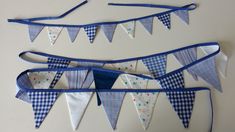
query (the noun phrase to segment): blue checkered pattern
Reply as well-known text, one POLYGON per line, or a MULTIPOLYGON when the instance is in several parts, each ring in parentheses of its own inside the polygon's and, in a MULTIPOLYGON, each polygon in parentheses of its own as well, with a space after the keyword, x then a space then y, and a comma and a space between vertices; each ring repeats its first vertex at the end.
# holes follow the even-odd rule
POLYGON ((97 27, 98 26, 86 26, 85 28, 84 26, 84 31, 85 31, 89 39, 90 43, 93 43, 93 41, 96 35, 97 27))
POLYGON ((147 57, 149 58, 142 59, 142 61, 148 69, 153 75, 155 78, 160 76, 165 75, 166 71, 166 62, 167 56, 165 55, 160 55, 162 56, 147 57))
POLYGON ((30 82, 29 78, 27 74, 22 75, 18 80, 18 83, 19 87, 17 85, 16 89, 17 93, 15 97, 25 102, 30 103, 31 103, 31 102, 26 92, 25 92, 18 88, 20 87, 26 87, 30 89, 31 88, 33 88, 31 81, 30 82))
MULTIPOLYGON (((49 69, 62 68, 67 68, 70 62, 69 60, 60 59, 56 58, 50 58, 49 56, 48 60, 48 64, 49 62, 48 67, 49 69)), ((57 83, 63 74, 63 72, 61 71, 59 72, 57 72, 54 78, 49 87, 50 88, 54 88, 54 87, 57 83)))
MULTIPOLYGON (((166 94, 168 97, 174 109, 177 113, 183 124, 185 128, 188 128, 191 116, 195 98, 195 92, 193 91, 173 91, 171 92, 166 92, 166 94)), ((159 80, 162 88, 167 89, 185 88, 185 86, 183 72, 179 72, 172 74, 159 80)))
POLYGON ((60 93, 52 92, 28 92, 28 95, 32 103, 32 106, 34 111, 35 127, 38 128, 39 128, 41 124, 49 112, 51 108, 56 100, 59 94, 60 93))
POLYGON ((159 16, 156 17, 169 29, 171 28, 171 23, 170 14, 169 13, 167 14, 163 14, 159 16))

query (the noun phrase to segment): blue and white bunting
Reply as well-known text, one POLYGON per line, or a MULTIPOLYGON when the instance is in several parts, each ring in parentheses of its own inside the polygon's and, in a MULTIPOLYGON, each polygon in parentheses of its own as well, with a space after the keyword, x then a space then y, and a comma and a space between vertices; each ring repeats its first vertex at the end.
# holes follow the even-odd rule
POLYGON ((216 58, 212 57, 199 63, 194 65, 191 67, 188 68, 196 74, 196 75, 200 77, 215 88, 219 91, 222 92, 222 89, 220 81, 216 67, 215 59, 216 58))
POLYGON ((28 92, 28 95, 32 103, 33 111, 34 111, 35 127, 38 128, 39 128, 41 124, 42 123, 49 112, 57 98, 59 94, 60 93, 54 92, 28 92))
POLYGON ((38 26, 32 25, 28 25, 29 32, 29 36, 32 43, 43 29, 45 27, 43 26, 38 26))
MULTIPOLYGON (((197 60, 197 48, 191 48, 183 50, 173 53, 176 59, 184 66, 189 64, 197 60)), ((196 80, 198 80, 197 76, 189 69, 186 70, 192 75, 192 77, 196 80)))
POLYGON ((188 10, 178 10, 174 12, 179 18, 187 24, 189 24, 189 15, 188 10))
POLYGON ((63 28, 64 27, 47 27, 48 35, 51 45, 55 45, 54 44, 59 36, 63 28))
POLYGON ((140 22, 149 33, 152 34, 153 21, 153 17, 148 17, 150 18, 141 19, 139 20, 140 22))
POLYGON ((115 24, 108 24, 106 25, 102 25, 101 28, 103 30, 104 34, 109 41, 110 42, 112 42, 113 36, 117 25, 115 24))
POLYGON ((134 21, 129 21, 131 22, 122 23, 121 26, 124 30, 129 36, 130 37, 133 39, 135 36, 135 26, 136 22, 134 21))
POLYGON ((155 56, 142 59, 142 61, 144 64, 153 75, 155 78, 166 74, 166 70, 167 56, 165 55, 161 55, 159 56, 155 56))
POLYGON ((86 33, 91 44, 92 42, 93 44, 94 39, 96 35, 97 30, 97 26, 87 26, 83 28, 85 29, 84 30, 86 33))
POLYGON ((67 27, 67 29, 71 42, 74 42, 80 30, 80 28, 78 27, 67 27))
POLYGON ((68 81, 69 89, 75 89, 82 88, 84 82, 86 78, 88 71, 89 70, 77 70, 75 71, 66 71, 65 74, 68 81))
POLYGON ((167 14, 163 14, 156 17, 161 21, 163 25, 167 27, 169 30, 171 27, 171 18, 169 13, 167 14))
MULTIPOLYGON (((30 100, 28 94, 20 89, 18 88, 20 87, 16 86, 16 91, 17 93, 15 97, 25 102, 30 103, 32 102, 30 100)), ((21 86, 25 86, 29 88, 33 88, 33 86, 27 74, 23 75, 18 79, 18 84, 21 86)))
POLYGON ((123 100, 125 96, 125 92, 100 92, 98 93, 100 98, 105 111, 107 115, 109 121, 113 129, 116 129, 116 126, 118 119, 120 111, 123 101, 123 100))

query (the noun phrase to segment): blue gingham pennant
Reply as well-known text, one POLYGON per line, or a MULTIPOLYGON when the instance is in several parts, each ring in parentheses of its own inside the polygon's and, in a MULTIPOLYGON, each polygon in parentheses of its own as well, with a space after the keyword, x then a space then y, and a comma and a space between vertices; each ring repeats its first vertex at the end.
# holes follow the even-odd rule
MULTIPOLYGON (((183 124, 185 128, 188 128, 192 112, 195 98, 195 92, 193 91, 174 91, 170 92, 166 92, 166 94, 175 111, 176 111, 183 124)), ((162 78, 159 80, 160 84, 163 89, 172 89, 181 88, 185 88, 185 86, 183 72, 181 71, 182 72, 177 72, 166 77, 162 78)))
POLYGON ((38 128, 39 128, 41 124, 42 123, 49 112, 57 98, 59 94, 60 93, 54 92, 28 92, 28 95, 32 103, 33 111, 34 111, 35 127, 38 128))
POLYGON ((169 30, 171 27, 171 18, 169 13, 167 14, 163 14, 156 17, 164 24, 162 25, 166 26, 169 30))
MULTIPOLYGON (((197 60, 197 48, 191 48, 183 50, 173 53, 177 60, 184 66, 189 64, 197 60)), ((196 80, 198 80, 197 75, 194 73, 189 69, 186 70, 192 75, 192 77, 196 80)))
MULTIPOLYGON (((93 72, 95 84, 96 89, 111 89, 113 85, 116 81, 119 76, 120 73, 119 73, 104 71, 93 70, 93 72)), ((97 95, 97 101, 99 107, 101 105, 101 101, 98 94, 97 95)))
MULTIPOLYGON (((33 88, 33 86, 27 74, 26 74, 22 76, 18 79, 18 83, 21 87, 22 86, 29 88, 33 88)), ((25 102, 30 103, 32 102, 30 100, 27 93, 19 89, 17 85, 16 90, 17 93, 15 97, 25 102)))
POLYGON ((153 21, 153 17, 148 17, 150 18, 141 19, 139 20, 140 22, 151 35, 152 33, 153 21))
POLYGON ((74 42, 80 30, 80 28, 78 27, 67 27, 67 29, 71 42, 74 42))
POLYGON ((100 92, 97 94, 99 94, 102 104, 107 115, 109 121, 113 129, 116 129, 116 126, 118 119, 120 111, 123 101, 125 94, 125 92, 100 92))
POLYGON ((32 25, 28 25, 29 32, 29 36, 32 43, 43 29, 45 27, 43 26, 38 26, 32 25))
POLYGON ((178 10, 174 12, 179 18, 187 24, 189 24, 189 15, 188 10, 178 10))
POLYGON ((83 28, 85 29, 84 30, 86 33, 91 44, 92 42, 93 44, 93 41, 96 35, 97 30, 97 26, 87 26, 83 28))
POLYGON ((153 75, 155 78, 160 76, 165 75, 166 71, 167 56, 165 55, 161 55, 159 56, 155 56, 142 59, 142 61, 144 64, 153 75))
POLYGON ((116 28, 116 24, 108 24, 106 25, 102 25, 101 28, 103 31, 106 37, 109 41, 110 42, 112 42, 113 36, 116 28))
POLYGON ((210 84, 219 91, 222 92, 222 89, 220 81, 216 67, 215 59, 216 58, 212 57, 210 58, 190 67, 189 69, 208 83, 210 84))
MULTIPOLYGON (((62 68, 67 68, 69 65, 70 62, 71 61, 62 59, 54 58, 49 57, 47 63, 48 61, 48 67, 49 69, 62 68)), ((54 88, 54 87, 57 83, 63 74, 63 71, 58 71, 60 72, 56 72, 56 74, 49 87, 50 88, 54 88)))

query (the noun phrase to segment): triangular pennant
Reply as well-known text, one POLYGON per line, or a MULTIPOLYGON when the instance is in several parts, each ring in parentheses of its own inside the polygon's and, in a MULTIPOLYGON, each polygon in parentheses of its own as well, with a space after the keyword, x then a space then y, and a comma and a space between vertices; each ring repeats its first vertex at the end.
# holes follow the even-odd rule
POLYGON ((123 101, 125 94, 125 92, 100 92, 98 93, 100 97, 100 98, 106 113, 109 121, 113 129, 116 129, 116 126, 120 111, 123 101))
POLYGON ((153 75, 155 78, 160 76, 165 75, 166 71, 166 67, 167 57, 166 55, 162 55, 158 56, 149 57, 142 59, 142 61, 144 64, 153 75))
POLYGON ((49 40, 50 38, 50 43, 53 45, 56 41, 60 34, 63 28, 64 27, 47 27, 48 34, 49 40))
POLYGON ((217 71, 215 62, 215 58, 213 57, 211 58, 210 58, 199 63, 192 66, 193 67, 188 68, 195 73, 194 74, 198 75, 199 76, 208 83, 212 85, 215 88, 221 92, 222 92, 221 84, 219 78, 217 71))
POLYGON ((81 70, 77 71, 78 70, 74 71, 67 71, 65 72, 68 82, 70 90, 71 89, 83 88, 82 87, 84 82, 86 78, 88 71, 89 70, 81 70))
POLYGON ((163 14, 156 17, 163 23, 164 27, 165 25, 169 30, 171 27, 171 22, 170 15, 168 12, 167 14, 163 14))
MULTIPOLYGON (((150 123, 154 109, 158 95, 158 93, 131 93, 132 98, 135 105, 135 107, 142 125, 145 130, 147 129, 150 123)), ((148 84, 148 80, 146 79, 141 78, 125 74, 127 75, 123 76, 122 75, 122 80, 125 85, 129 88, 134 89, 146 89, 148 84)))
MULTIPOLYGON (((191 48, 183 50, 173 53, 177 60, 184 66, 189 64, 197 60, 197 48, 191 48)), ((187 71, 192 75, 195 80, 198 80, 197 76, 189 69, 187 71)))
POLYGON ((22 75, 17 81, 18 85, 16 88, 16 92, 17 92, 15 97, 25 102, 30 103, 31 103, 31 102, 28 95, 25 91, 23 91, 20 89, 18 88, 21 87, 33 88, 33 86, 27 74, 22 75))
POLYGON ((96 35, 97 30, 97 26, 87 26, 83 28, 85 29, 84 30, 86 33, 91 44, 92 42, 93 44, 93 41, 96 35))
POLYGON ((35 127, 38 128, 39 128, 41 124, 49 112, 57 98, 57 96, 60 94, 56 92, 28 92, 28 95, 32 103, 32 106, 34 111, 35 127))
POLYGON ((74 42, 80 30, 80 28, 78 27, 67 27, 67 29, 71 42, 74 42))
POLYGON ((136 71, 136 69, 137 61, 126 61, 128 62, 116 63, 115 63, 111 65, 115 68, 114 69, 127 72, 132 72, 136 71))
POLYGON ((141 19, 139 20, 141 23, 150 34, 152 34, 153 21, 153 17, 148 17, 150 18, 141 19))
POLYGON ((189 15, 188 10, 178 10, 174 12, 179 18, 187 24, 189 24, 189 15))
MULTIPOLYGON (((111 89, 113 85, 116 81, 116 80, 119 76, 120 73, 113 72, 103 71, 93 70, 93 72, 95 84, 96 89, 111 89)), ((100 98, 99 97, 97 93, 97 102, 99 107, 101 104, 100 98)))
POLYGON ((105 35, 109 41, 110 42, 112 42, 113 35, 115 31, 116 27, 116 24, 109 24, 105 25, 102 25, 101 28, 103 31, 105 35))
POLYGON ((135 36, 135 21, 129 21, 131 22, 122 23, 121 26, 128 35, 132 38, 136 37, 135 36))
POLYGON ((33 42, 42 30, 44 27, 45 26, 38 26, 32 25, 28 25, 29 31, 29 35, 31 42, 33 42))
MULTIPOLYGON (((48 63, 48 67, 49 69, 60 68, 67 68, 69 65, 70 61, 69 60, 54 58, 50 58, 49 56, 47 63, 48 63)), ((54 87, 57 83, 63 74, 63 71, 58 71, 60 72, 57 72, 54 78, 49 87, 50 88, 54 88, 54 87)))
POLYGON ((48 89, 50 85, 54 78, 55 74, 54 72, 32 72, 28 74, 30 80, 34 88, 35 89, 39 89, 37 88, 44 89, 48 89))
MULTIPOLYGON (((177 113, 183 124, 185 128, 188 128, 194 103, 195 97, 195 92, 193 91, 173 91, 171 92, 166 92, 166 94, 168 97, 174 109, 177 113)), ((170 75, 159 80, 160 82, 161 87, 165 89, 170 89, 185 88, 185 86, 183 72, 181 71, 182 72, 177 72, 170 75)))

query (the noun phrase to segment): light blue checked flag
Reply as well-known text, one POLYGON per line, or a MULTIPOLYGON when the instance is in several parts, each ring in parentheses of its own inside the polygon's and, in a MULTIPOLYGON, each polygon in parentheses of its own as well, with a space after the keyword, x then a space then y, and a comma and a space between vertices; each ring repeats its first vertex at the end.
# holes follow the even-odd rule
POLYGON ((155 78, 160 76, 165 75, 166 71, 166 67, 167 57, 166 55, 161 55, 159 56, 155 56, 142 59, 142 61, 144 64, 153 75, 155 78))
POLYGON ((80 28, 78 27, 67 27, 67 29, 71 42, 74 42, 80 30, 80 28))
POLYGON ((87 26, 83 28, 85 29, 84 30, 86 33, 91 44, 92 42, 93 44, 93 41, 96 35, 97 30, 97 26, 87 26))
MULTIPOLYGON (((177 60, 184 66, 189 64, 197 60, 197 48, 188 48, 190 49, 181 50, 177 52, 173 53, 177 60)), ((198 80, 197 75, 192 71, 189 69, 186 70, 192 75, 192 77, 196 80, 198 80)))
POLYGON ((140 22, 151 35, 152 33, 153 21, 153 17, 148 17, 150 18, 141 19, 139 20, 140 22))
POLYGON ((187 24, 189 24, 189 15, 188 10, 178 10, 174 12, 179 18, 187 24))
MULTIPOLYGON (((166 92, 166 94, 175 111, 176 111, 183 124, 185 128, 188 128, 191 117, 192 112, 195 98, 195 91, 174 91, 170 92, 166 92)), ((185 86, 183 73, 182 71, 170 75, 163 78, 159 79, 161 87, 164 89, 170 89, 185 88, 185 86)))
POLYGON ((123 101, 123 100, 125 96, 125 92, 101 92, 97 93, 99 94, 102 104, 107 116, 110 123, 113 129, 116 129, 116 126, 118 119, 120 111, 123 101))
POLYGON ((169 13, 165 14, 163 14, 156 17, 163 23, 163 25, 169 29, 171 28, 171 18, 169 13))
POLYGON ((33 42, 42 30, 44 27, 45 26, 40 26, 36 25, 38 26, 32 25, 28 25, 29 31, 29 35, 31 42, 33 42))
MULTIPOLYGON (((27 74, 25 74, 21 76, 18 80, 18 85, 21 87, 33 88, 32 84, 27 74)), ((16 91, 17 93, 15 97, 25 102, 30 103, 32 102, 30 100, 28 94, 20 89, 18 88, 20 87, 16 86, 16 91)))
POLYGON ((110 42, 112 42, 113 36, 116 28, 116 24, 105 24, 107 25, 102 25, 101 28, 103 31, 106 37, 109 41, 110 42))
POLYGON ((210 58, 188 68, 197 75, 199 76, 208 83, 210 84, 219 91, 222 92, 222 88, 221 85, 217 71, 216 66, 215 59, 216 58, 212 57, 210 58))

